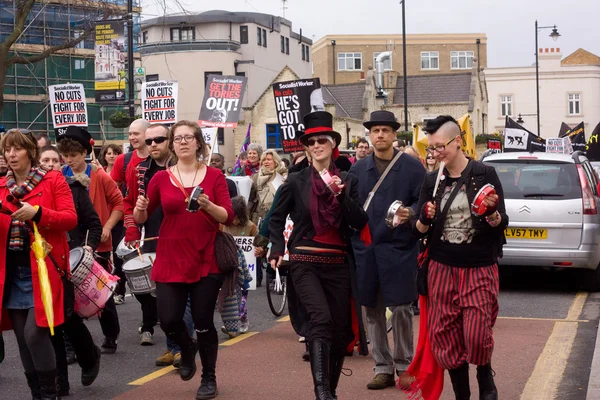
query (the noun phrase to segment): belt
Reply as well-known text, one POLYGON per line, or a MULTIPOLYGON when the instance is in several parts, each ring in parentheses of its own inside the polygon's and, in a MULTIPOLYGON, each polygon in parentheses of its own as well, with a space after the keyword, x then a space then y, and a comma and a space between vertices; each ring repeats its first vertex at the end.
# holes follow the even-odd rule
POLYGON ((295 253, 291 253, 289 256, 290 261, 294 262, 298 262, 316 264, 337 264, 335 265, 345 264, 347 261, 346 256, 337 254, 333 255, 321 254, 307 254, 305 253, 301 254, 295 253))

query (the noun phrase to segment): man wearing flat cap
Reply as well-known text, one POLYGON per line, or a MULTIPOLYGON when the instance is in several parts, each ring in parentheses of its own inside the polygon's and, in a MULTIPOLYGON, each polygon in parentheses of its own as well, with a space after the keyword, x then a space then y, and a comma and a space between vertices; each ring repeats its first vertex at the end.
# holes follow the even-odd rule
POLYGON ((394 386, 394 373, 400 374, 407 369, 413 358, 413 332, 411 303, 417 299, 416 279, 418 248, 410 221, 419 215, 417 208, 420 191, 426 173, 421 163, 412 157, 404 155, 392 146, 396 138, 396 132, 400 126, 392 112, 382 110, 371 113, 370 120, 362 124, 367 128, 374 150, 372 154, 356 162, 349 172, 358 178, 359 198, 369 217, 369 227, 372 241, 368 247, 356 232, 352 241, 355 254, 360 304, 366 308, 368 336, 372 346, 372 354, 375 362, 374 377, 366 386, 373 390, 394 386), (392 229, 385 221, 390 206, 398 199, 405 206, 396 213, 399 224, 392 229), (391 309, 394 349, 392 354, 388 342, 386 323, 386 308, 391 309), (384 174, 380 186, 374 189, 384 174))

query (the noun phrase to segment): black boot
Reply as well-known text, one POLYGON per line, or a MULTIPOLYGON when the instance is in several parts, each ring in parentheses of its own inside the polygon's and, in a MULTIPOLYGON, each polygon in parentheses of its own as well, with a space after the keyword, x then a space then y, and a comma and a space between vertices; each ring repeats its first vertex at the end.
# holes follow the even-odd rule
POLYGON ((95 362, 91 367, 87 368, 82 367, 81 376, 81 382, 83 386, 90 386, 94 382, 97 377, 99 373, 101 357, 101 352, 99 348, 94 344, 94 351, 96 354, 95 362))
POLYGON ((495 373, 492 369, 490 364, 485 365, 477 367, 477 379, 479 387, 479 400, 498 400, 498 393, 493 378, 495 373))
POLYGON ((178 344, 181 350, 181 357, 179 369, 180 378, 184 381, 190 381, 194 376, 197 369, 195 360, 197 349, 195 341, 190 337, 188 333, 184 331, 185 332, 172 333, 167 335, 177 344, 178 344))
POLYGON ((35 373, 25 373, 28 385, 31 391, 31 395, 33 400, 37 400, 41 399, 41 394, 40 385, 37 373, 33 372, 35 373))
POLYGON ((40 386, 40 400, 58 400, 57 370, 52 370, 50 371, 37 371, 38 378, 40 386))
POLYGON ((314 389, 317 400, 332 400, 334 399, 331 393, 330 372, 330 343, 321 339, 316 339, 309 342, 310 362, 314 385, 314 389))
POLYGON ((449 373, 455 395, 456 400, 470 400, 470 395, 471 395, 469 383, 469 365, 466 363, 461 366, 455 369, 449 370, 449 373))
POLYGON ((197 392, 196 399, 201 400, 212 399, 216 397, 218 393, 216 378, 216 366, 218 351, 218 342, 209 344, 201 343, 200 338, 198 341, 198 346, 202 367, 202 375, 201 384, 197 392))
POLYGON ((75 351, 72 344, 71 340, 67 334, 63 330, 65 346, 66 354, 66 360, 68 365, 70 365, 76 362, 77 361, 75 351))
POLYGON ((337 400, 337 396, 336 391, 339 381, 343 367, 345 357, 341 357, 331 356, 330 359, 330 385, 332 397, 337 400))
POLYGON ((309 354, 309 350, 308 341, 306 341, 305 344, 305 351, 302 356, 303 361, 309 361, 310 356, 309 354))

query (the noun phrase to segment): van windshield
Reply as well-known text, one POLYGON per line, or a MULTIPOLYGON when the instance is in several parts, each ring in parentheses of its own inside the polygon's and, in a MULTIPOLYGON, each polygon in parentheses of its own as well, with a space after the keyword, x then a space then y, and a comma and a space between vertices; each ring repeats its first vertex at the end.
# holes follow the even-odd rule
POLYGON ((508 161, 491 161, 485 163, 494 167, 500 179, 504 193, 506 199, 543 198, 549 200, 561 200, 582 198, 582 192, 576 165, 572 163, 551 162, 542 160, 512 160, 508 161))

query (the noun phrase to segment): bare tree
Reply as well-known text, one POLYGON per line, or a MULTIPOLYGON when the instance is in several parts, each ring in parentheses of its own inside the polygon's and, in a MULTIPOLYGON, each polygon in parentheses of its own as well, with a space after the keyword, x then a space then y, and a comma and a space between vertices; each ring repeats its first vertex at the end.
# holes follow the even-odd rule
MULTIPOLYGON (((36 3, 44 5, 45 1, 33 0, 14 0, 14 26, 13 30, 0 44, 0 113, 2 112, 4 101, 4 89, 9 68, 16 64, 32 64, 43 60, 49 56, 63 50, 73 48, 90 36, 94 31, 95 27, 92 20, 77 38, 72 38, 59 45, 51 46, 45 46, 42 51, 36 54, 27 56, 22 56, 13 51, 14 55, 10 55, 11 50, 28 28, 27 22, 29 16, 32 12, 33 7, 36 3)), ((101 17, 98 19, 106 19, 126 13, 118 5, 112 4, 108 1, 98 0, 78 0, 70 2, 71 6, 93 9, 101 17)), ((8 0, 2 3, 8 3, 8 0)))

